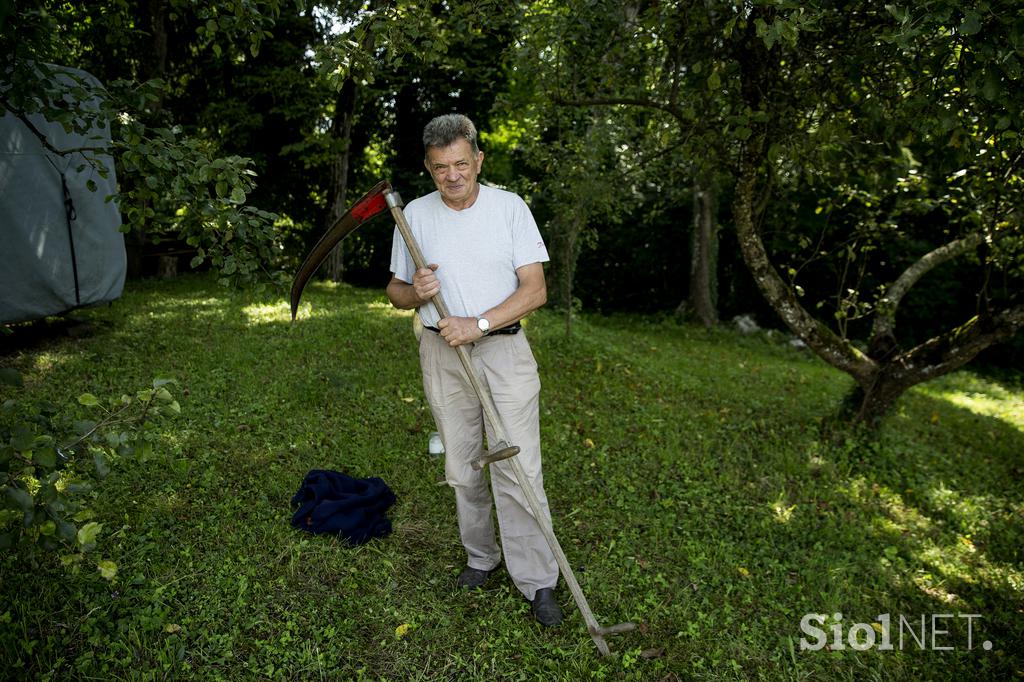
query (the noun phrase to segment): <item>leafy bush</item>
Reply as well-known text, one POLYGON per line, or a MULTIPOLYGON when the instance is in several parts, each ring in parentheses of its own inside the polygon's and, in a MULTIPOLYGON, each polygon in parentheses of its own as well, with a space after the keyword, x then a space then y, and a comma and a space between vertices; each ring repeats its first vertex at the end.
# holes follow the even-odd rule
MULTIPOLYGON (((168 388, 175 383, 170 379, 154 379, 151 387, 104 401, 89 392, 79 395, 76 406, 61 407, 48 402, 36 402, 15 398, 6 399, 0 407, 0 496, 0 551, 61 551, 64 565, 76 568, 97 549, 102 524, 94 521, 90 502, 98 496, 97 484, 107 477, 119 461, 134 460, 143 462, 151 457, 156 438, 155 419, 181 414, 180 406, 168 388)), ((19 389, 24 385, 21 375, 13 369, 0 369, 0 382, 19 389)), ((111 560, 97 560, 97 567, 104 577, 112 579, 118 568, 111 560)))

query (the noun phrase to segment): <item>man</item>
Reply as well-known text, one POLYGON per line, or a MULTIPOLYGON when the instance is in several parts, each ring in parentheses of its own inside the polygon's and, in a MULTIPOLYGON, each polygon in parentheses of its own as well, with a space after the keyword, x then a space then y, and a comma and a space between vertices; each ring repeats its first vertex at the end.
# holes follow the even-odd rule
POLYGON ((402 238, 395 231, 391 263, 393 275, 386 292, 397 309, 418 309, 425 328, 420 341, 420 359, 425 392, 445 448, 446 479, 455 492, 459 530, 469 560, 456 581, 459 587, 480 588, 499 564, 503 550, 507 572, 530 603, 533 616, 544 625, 557 625, 563 617, 553 594, 559 569, 538 523, 551 524, 541 469, 539 418, 539 381, 536 362, 519 321, 547 301, 543 265, 549 258, 532 215, 523 200, 515 194, 479 184, 478 179, 484 156, 477 146, 475 125, 465 116, 452 114, 433 119, 424 129, 425 165, 438 190, 407 204, 405 214, 430 267, 416 270, 402 238), (470 461, 483 454, 483 435, 493 444, 493 434, 453 346, 466 345, 483 382, 490 391, 512 443, 522 449, 517 456, 543 508, 543 520, 536 520, 506 460, 489 465, 493 502, 483 471, 473 471, 470 461), (442 289, 452 316, 441 319, 429 300, 442 289), (502 548, 496 544, 491 512, 496 507, 502 548))

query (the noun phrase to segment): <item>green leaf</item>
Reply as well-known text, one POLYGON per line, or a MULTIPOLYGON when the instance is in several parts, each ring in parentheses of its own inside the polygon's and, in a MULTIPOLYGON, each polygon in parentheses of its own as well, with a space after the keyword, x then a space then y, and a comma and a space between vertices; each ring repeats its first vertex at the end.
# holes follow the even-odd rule
POLYGON ((85 393, 78 397, 78 402, 85 406, 94 406, 99 405, 99 399, 95 396, 89 393, 85 393))
POLYGON ((93 453, 93 460, 97 477, 100 481, 104 479, 110 474, 110 467, 105 454, 101 451, 98 450, 93 453))
POLYGON ((72 518, 76 521, 80 522, 87 521, 95 516, 95 512, 90 509, 86 508, 81 510, 74 514, 72 518))
POLYGON ((241 187, 237 186, 232 189, 231 193, 230 198, 232 202, 241 204, 245 202, 246 198, 246 193, 241 187))
POLYGON ((69 543, 75 542, 77 535, 77 529, 75 525, 65 520, 61 520, 57 522, 57 537, 62 540, 69 543))
POLYGON ((118 569, 116 564, 112 561, 108 560, 103 560, 97 563, 97 567, 102 577, 108 580, 112 580, 117 574, 118 569))
POLYGON ((82 550, 87 552, 95 548, 97 537, 102 529, 102 524, 95 522, 89 522, 79 529, 77 535, 77 541, 82 550))
POLYGON ((965 36, 973 35, 979 32, 981 29, 980 15, 976 12, 972 10, 966 12, 964 20, 959 28, 959 32, 965 36))
POLYGON ((33 461, 40 466, 49 469, 53 469, 56 465, 56 451, 52 448, 40 448, 34 452, 33 461))
POLYGON ((997 101, 1004 93, 1001 81, 998 74, 995 70, 988 70, 985 75, 985 79, 981 91, 983 96, 990 101, 997 101))
POLYGON ((5 384, 13 386, 20 387, 24 385, 22 375, 16 370, 12 368, 0 368, 0 384, 5 384))
POLYGON ((95 428, 97 424, 97 422, 89 420, 80 420, 73 423, 73 429, 76 434, 80 436, 84 436, 95 428))
POLYGON ((31 450, 35 441, 35 433, 23 424, 18 424, 14 429, 10 442, 11 447, 20 452, 26 452, 31 450))
POLYGON ((7 486, 5 492, 5 496, 19 508, 24 512, 30 511, 34 506, 34 500, 30 493, 23 489, 12 486, 7 486))

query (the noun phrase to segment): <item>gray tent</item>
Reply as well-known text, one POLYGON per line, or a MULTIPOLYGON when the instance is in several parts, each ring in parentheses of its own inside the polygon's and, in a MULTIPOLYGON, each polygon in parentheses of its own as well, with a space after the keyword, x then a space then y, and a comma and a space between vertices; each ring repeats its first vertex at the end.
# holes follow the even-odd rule
MULTIPOLYGON (((113 161, 108 154, 98 155, 110 173, 104 178, 82 153, 58 154, 46 148, 35 132, 39 132, 56 151, 86 148, 106 149, 110 141, 109 126, 84 135, 67 134, 61 126, 38 115, 29 115, 27 123, 5 109, 0 107, 0 286, 0 323, 18 322, 63 313, 78 307, 111 301, 121 296, 126 272, 126 255, 119 211, 115 203, 105 199, 116 191, 113 161), (95 191, 86 185, 92 181, 95 191)), ((49 66, 47 70, 57 70, 57 80, 72 87, 83 84, 90 89, 98 89, 101 83, 88 73, 70 68, 49 66)), ((97 103, 93 100, 71 104, 96 111, 97 103)))

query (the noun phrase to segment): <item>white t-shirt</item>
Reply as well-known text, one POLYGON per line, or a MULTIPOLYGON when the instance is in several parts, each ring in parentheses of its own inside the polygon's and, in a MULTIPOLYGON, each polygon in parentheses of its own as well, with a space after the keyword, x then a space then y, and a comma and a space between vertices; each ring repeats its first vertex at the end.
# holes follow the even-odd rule
MULTIPOLYGON (((477 316, 507 299, 519 287, 516 269, 528 264, 549 261, 548 254, 534 219, 526 203, 517 194, 480 184, 480 192, 472 206, 460 211, 448 208, 437 191, 414 200, 405 207, 404 212, 427 262, 439 264, 436 275, 441 284, 441 293, 452 315, 462 317, 477 316)), ((399 280, 411 284, 416 267, 396 226, 393 239, 391 270, 399 280)), ((440 317, 432 304, 419 307, 419 313, 425 326, 436 326, 440 317)))

